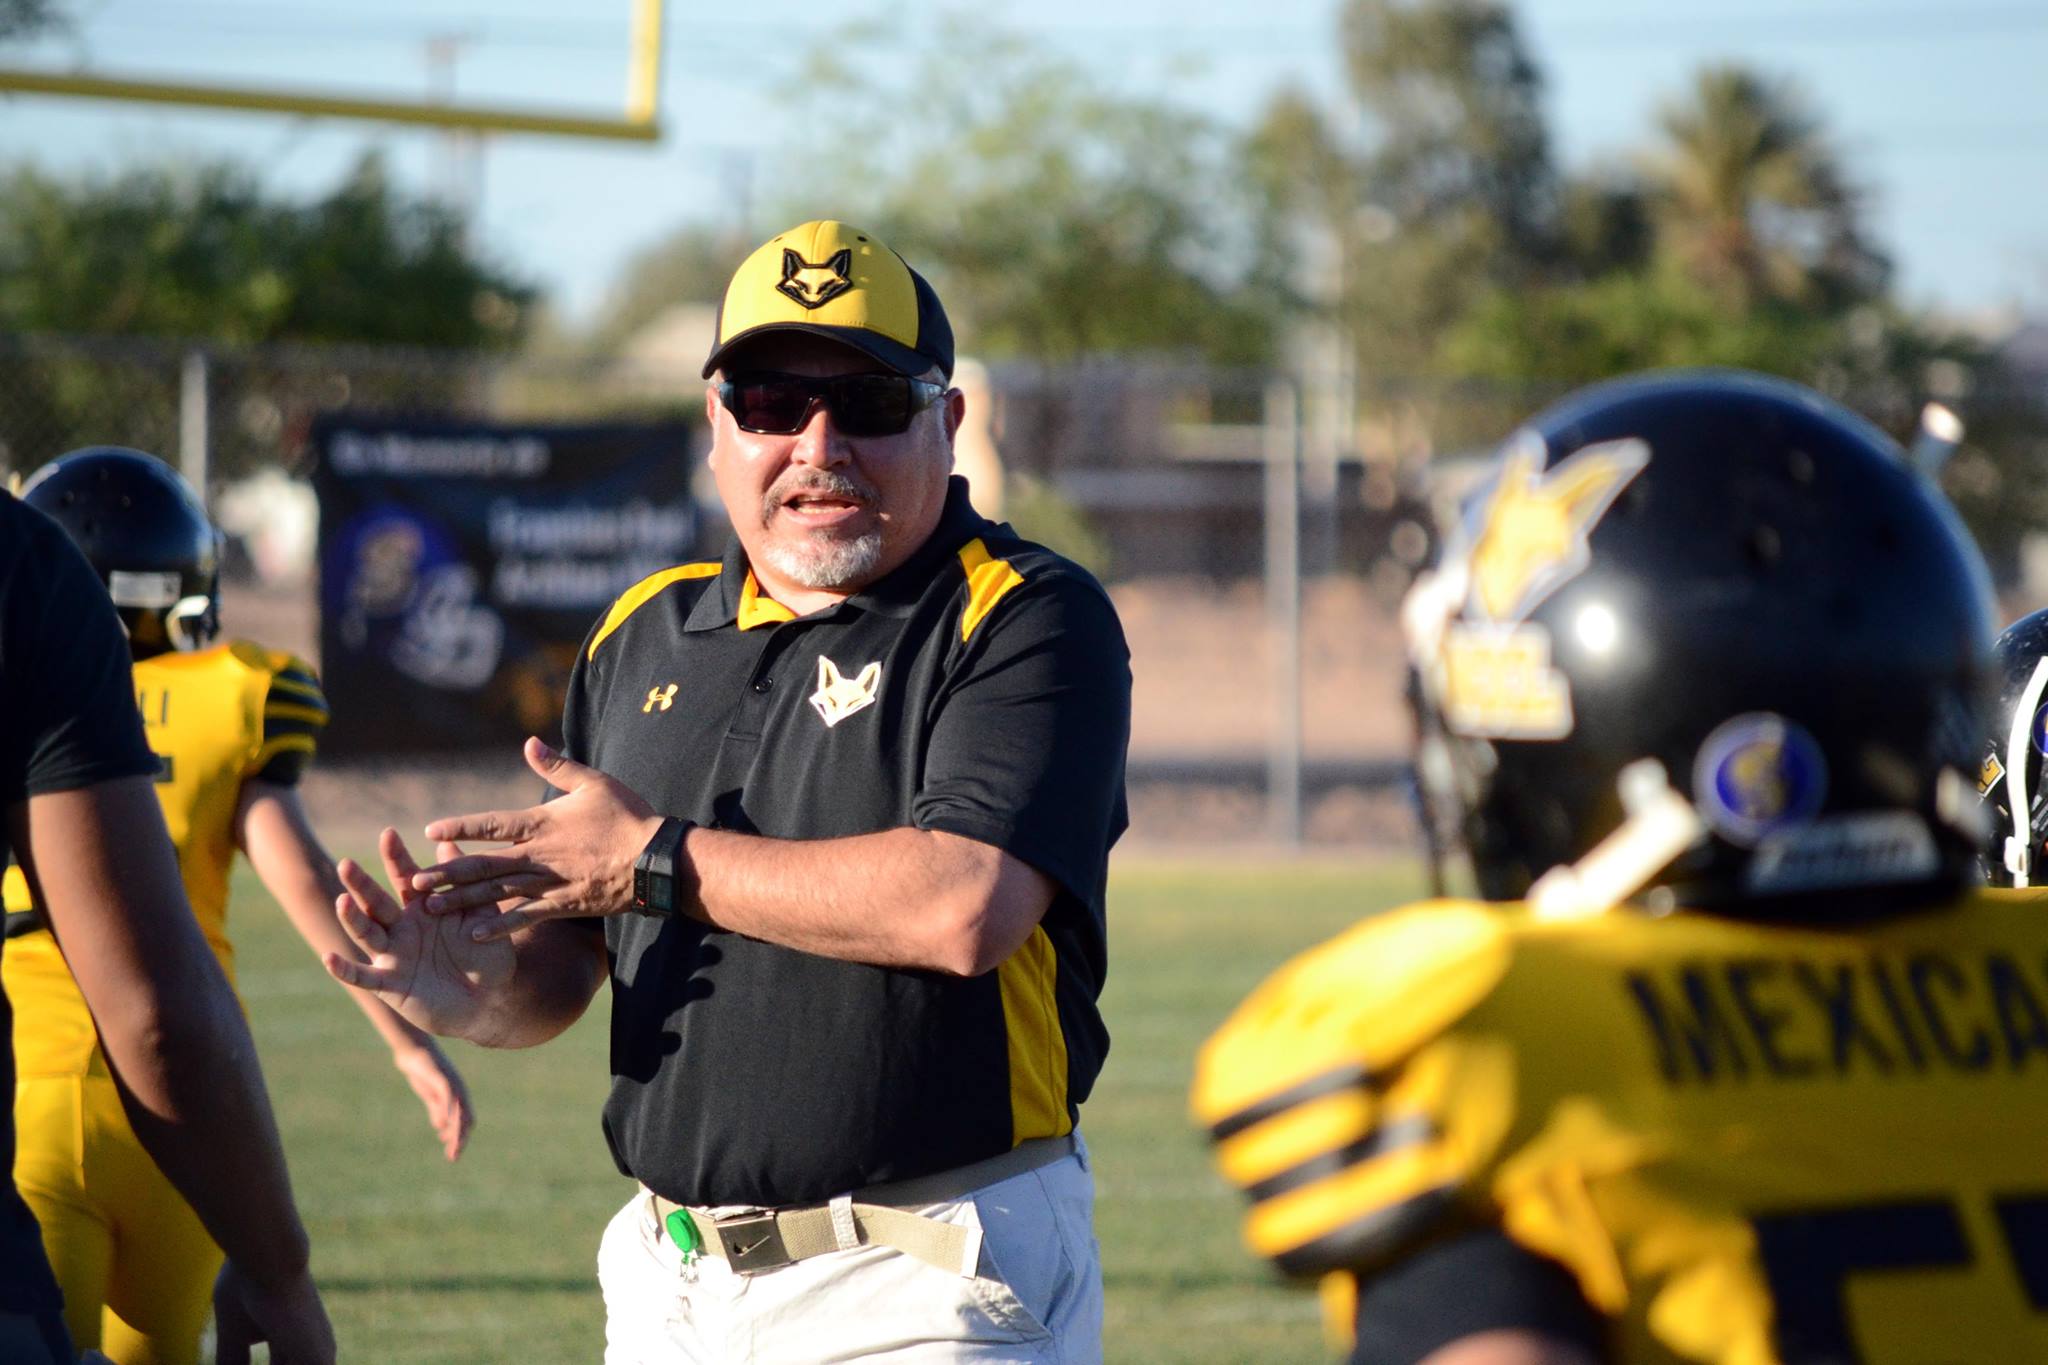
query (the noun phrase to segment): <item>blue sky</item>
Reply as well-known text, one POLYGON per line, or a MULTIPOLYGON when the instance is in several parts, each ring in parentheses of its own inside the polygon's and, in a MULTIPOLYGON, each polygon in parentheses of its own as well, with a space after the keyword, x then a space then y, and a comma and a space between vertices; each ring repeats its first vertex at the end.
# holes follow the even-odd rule
MULTIPOLYGON (((2048 311, 2048 105, 2037 93, 2048 62, 2048 4, 2010 0, 1718 0, 1526 0, 1519 12, 1546 80, 1559 154, 1569 168, 1618 157, 1644 140, 1656 109, 1702 62, 1735 58, 1799 82, 1873 198, 1872 221, 1910 302, 1968 311, 2018 304, 2048 311)), ((534 138, 493 138, 475 163, 478 240, 503 263, 539 282, 572 320, 590 314, 630 253, 686 220, 732 222, 744 167, 759 187, 768 153, 802 138, 782 100, 803 53, 835 23, 868 14, 929 23, 943 10, 938 3, 768 0, 718 9, 672 0, 663 110, 669 136, 655 147, 534 138)), ((418 97, 436 80, 426 49, 436 34, 457 38, 453 88, 461 99, 612 115, 622 109, 630 0, 77 0, 78 36, 7 53, 9 64, 418 97)), ((1337 90, 1333 0, 1034 0, 1002 21, 1134 90, 1161 94, 1242 123, 1277 89, 1337 90)), ((138 162, 232 154, 258 164, 281 191, 322 191, 367 147, 381 147, 404 183, 421 189, 450 179, 450 148, 438 134, 367 125, 18 96, 0 113, 0 158, 30 157, 53 169, 111 169, 138 162)), ((755 237, 785 225, 754 220, 755 237)))

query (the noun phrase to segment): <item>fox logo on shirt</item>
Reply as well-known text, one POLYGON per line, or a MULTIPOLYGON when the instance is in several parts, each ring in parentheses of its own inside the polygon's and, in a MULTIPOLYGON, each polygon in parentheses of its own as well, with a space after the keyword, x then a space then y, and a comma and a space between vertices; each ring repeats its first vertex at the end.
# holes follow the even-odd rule
POLYGON ((871 705, 876 699, 882 666, 879 661, 866 664, 854 678, 846 678, 831 659, 821 655, 819 659, 819 679, 817 691, 808 699, 820 715, 827 727, 833 727, 849 716, 871 705))
POLYGON ((785 248, 783 254, 783 277, 776 289, 810 310, 816 310, 854 287, 849 275, 851 264, 851 249, 842 249, 820 264, 807 262, 796 250, 785 248))

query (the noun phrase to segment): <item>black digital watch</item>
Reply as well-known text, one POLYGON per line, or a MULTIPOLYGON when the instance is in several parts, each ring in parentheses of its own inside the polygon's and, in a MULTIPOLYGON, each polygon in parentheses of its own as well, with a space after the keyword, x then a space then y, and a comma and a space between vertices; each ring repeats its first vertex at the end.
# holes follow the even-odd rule
POLYGON ((638 913, 664 918, 676 915, 679 909, 678 885, 683 841, 693 823, 680 819, 666 817, 635 861, 633 879, 634 908, 638 913))

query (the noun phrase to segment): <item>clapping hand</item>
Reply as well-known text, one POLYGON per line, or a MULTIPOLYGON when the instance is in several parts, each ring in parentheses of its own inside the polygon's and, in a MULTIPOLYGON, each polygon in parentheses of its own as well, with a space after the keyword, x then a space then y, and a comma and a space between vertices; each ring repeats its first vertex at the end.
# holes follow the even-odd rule
POLYGON ((633 908, 633 862, 661 824, 661 817, 632 790, 597 770, 563 756, 538 739, 530 737, 523 751, 530 768, 563 794, 555 800, 525 810, 488 812, 433 821, 426 830, 445 849, 455 840, 503 841, 510 846, 490 853, 441 858, 439 865, 413 874, 408 894, 424 894, 427 911, 471 920, 479 909, 506 908, 475 921, 476 933, 502 939, 523 928, 552 919, 611 915, 633 908))
MULTIPOLYGON (((353 860, 343 859, 337 870, 348 893, 337 900, 337 914, 344 931, 369 957, 362 963, 331 952, 322 958, 329 973, 342 983, 371 992, 409 1022, 433 1034, 477 1039, 487 1025, 493 993, 510 984, 517 959, 512 942, 501 936, 480 943, 471 931, 499 917, 496 904, 487 903, 455 913, 428 913, 422 894, 409 888, 419 869, 396 830, 386 828, 379 837, 380 852, 389 884, 407 898, 401 903, 353 860)), ((461 856, 454 843, 442 843, 437 852, 444 862, 461 856)))

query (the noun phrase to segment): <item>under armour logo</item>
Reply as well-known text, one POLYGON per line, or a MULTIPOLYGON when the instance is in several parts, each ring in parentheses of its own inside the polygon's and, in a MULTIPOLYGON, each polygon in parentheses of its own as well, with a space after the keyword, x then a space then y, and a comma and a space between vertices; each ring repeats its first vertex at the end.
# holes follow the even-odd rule
POLYGON ((880 661, 868 663, 853 678, 845 677, 833 660, 820 655, 818 688, 808 699, 828 727, 836 726, 840 721, 872 704, 876 700, 882 669, 880 661))
POLYGON ((664 688, 658 686, 650 689, 642 713, 650 713, 658 709, 664 712, 670 709, 678 689, 678 684, 670 683, 664 688))

